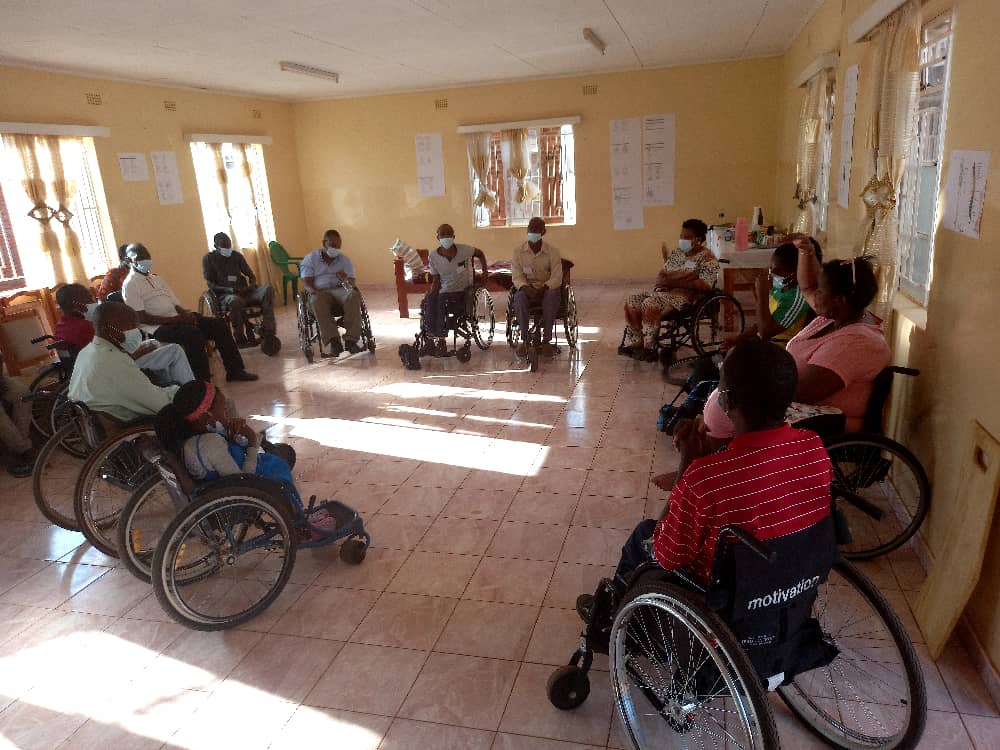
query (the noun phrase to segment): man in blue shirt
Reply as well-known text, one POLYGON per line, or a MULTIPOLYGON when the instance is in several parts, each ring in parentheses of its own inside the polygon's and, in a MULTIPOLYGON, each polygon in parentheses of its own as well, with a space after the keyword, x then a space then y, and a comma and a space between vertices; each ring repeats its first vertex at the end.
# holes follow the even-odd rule
POLYGON ((361 335, 361 314, 360 295, 355 287, 356 281, 353 266, 349 258, 341 252, 342 241, 338 230, 331 229, 324 232, 323 247, 313 251, 302 260, 300 274, 305 289, 309 295, 309 302, 317 320, 322 341, 329 344, 330 350, 325 356, 336 357, 346 349, 351 355, 364 351, 358 342, 361 335), (345 341, 342 345, 336 322, 337 316, 343 316, 346 329, 345 341))

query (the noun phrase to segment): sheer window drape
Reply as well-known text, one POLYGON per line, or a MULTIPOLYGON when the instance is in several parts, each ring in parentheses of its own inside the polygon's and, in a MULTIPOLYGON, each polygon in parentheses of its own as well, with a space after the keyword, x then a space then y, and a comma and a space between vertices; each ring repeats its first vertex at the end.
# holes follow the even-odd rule
POLYGON ((797 214, 793 227, 794 231, 812 235, 814 233, 816 222, 816 204, 822 172, 820 166, 822 129, 829 103, 832 81, 829 70, 824 70, 812 77, 806 85, 806 94, 800 110, 796 175, 796 191, 794 197, 797 203, 797 214))

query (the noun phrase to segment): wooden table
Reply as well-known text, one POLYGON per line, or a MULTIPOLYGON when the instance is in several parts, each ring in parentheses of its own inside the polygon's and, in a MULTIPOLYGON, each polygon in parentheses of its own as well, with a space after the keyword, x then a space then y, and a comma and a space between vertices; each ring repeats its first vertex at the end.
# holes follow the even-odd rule
POLYGON ((736 298, 743 309, 747 327, 757 315, 753 293, 756 277, 769 268, 774 248, 758 248, 752 247, 746 251, 722 254, 719 259, 729 261, 721 264, 722 272, 722 288, 725 293, 736 298))

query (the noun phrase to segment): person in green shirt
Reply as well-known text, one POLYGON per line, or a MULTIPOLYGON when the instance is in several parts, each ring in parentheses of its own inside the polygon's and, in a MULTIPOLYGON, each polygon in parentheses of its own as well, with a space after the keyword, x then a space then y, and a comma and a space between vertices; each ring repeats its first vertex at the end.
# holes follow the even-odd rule
MULTIPOLYGON (((812 312, 799 287, 796 279, 798 259, 798 251, 795 245, 789 242, 778 246, 772 255, 770 268, 766 274, 761 274, 755 281, 754 294, 757 323, 747 330, 746 335, 756 335, 784 347, 788 341, 800 331, 812 316, 812 312)), ((820 252, 818 243, 812 239, 816 252, 820 252)))

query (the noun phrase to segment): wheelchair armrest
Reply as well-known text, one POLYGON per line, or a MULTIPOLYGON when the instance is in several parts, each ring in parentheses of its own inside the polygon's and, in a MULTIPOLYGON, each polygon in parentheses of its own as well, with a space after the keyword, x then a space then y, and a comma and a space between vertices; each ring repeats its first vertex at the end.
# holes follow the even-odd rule
POLYGON ((906 375, 914 377, 919 376, 921 371, 919 369, 900 366, 891 366, 885 369, 887 369, 894 374, 906 375))
POLYGON ((55 338, 51 335, 46 334, 32 339, 30 341, 31 344, 37 344, 43 341, 48 340, 52 340, 55 338))

